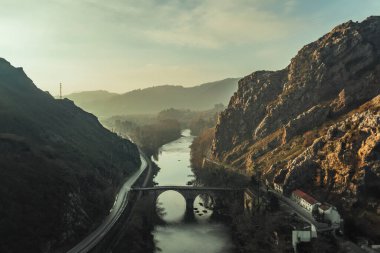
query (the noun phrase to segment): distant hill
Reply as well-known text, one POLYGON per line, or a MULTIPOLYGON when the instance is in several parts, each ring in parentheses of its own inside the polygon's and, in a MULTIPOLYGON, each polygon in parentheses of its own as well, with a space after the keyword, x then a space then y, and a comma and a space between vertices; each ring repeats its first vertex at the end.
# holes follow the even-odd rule
POLYGON ((98 90, 96 91, 90 91, 74 93, 73 93, 66 97, 71 99, 70 100, 76 101, 80 101, 80 102, 85 104, 88 103, 92 103, 95 101, 107 100, 108 99, 112 97, 120 95, 120 94, 115 93, 111 93, 107 91, 103 90, 98 90))
POLYGON ((52 249, 69 244, 85 233, 102 220, 112 206, 115 193, 123 178, 136 169, 140 164, 139 154, 136 146, 105 129, 94 116, 75 106, 69 99, 57 100, 50 95, 38 89, 20 68, 15 68, 0 57, 0 226, 0 252, 52 252, 52 249))
POLYGON ((100 117, 110 117, 116 115, 141 114, 148 114, 157 113, 163 110, 171 108, 181 109, 202 110, 213 108, 215 104, 223 103, 225 106, 231 97, 237 89, 238 85, 238 78, 230 78, 222 80, 203 84, 193 87, 187 87, 167 85, 135 90, 124 94, 116 94, 103 91, 95 91, 76 93, 65 96, 74 101, 76 104, 100 117))

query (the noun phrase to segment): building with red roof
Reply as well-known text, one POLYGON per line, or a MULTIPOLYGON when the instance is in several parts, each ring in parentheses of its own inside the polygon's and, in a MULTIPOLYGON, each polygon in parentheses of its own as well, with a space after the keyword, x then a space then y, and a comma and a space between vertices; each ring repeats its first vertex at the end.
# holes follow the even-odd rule
POLYGON ((318 204, 321 204, 318 201, 311 196, 304 192, 298 189, 294 191, 293 190, 291 197, 294 201, 298 203, 298 204, 309 212, 311 212, 316 208, 318 204))

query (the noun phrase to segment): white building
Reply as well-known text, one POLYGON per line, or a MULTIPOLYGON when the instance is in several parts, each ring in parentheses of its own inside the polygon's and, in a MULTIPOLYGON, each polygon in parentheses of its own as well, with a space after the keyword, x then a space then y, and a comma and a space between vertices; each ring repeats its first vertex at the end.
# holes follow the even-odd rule
POLYGON ((313 210, 317 208, 318 204, 320 204, 317 200, 312 197, 304 192, 298 189, 294 191, 293 190, 291 197, 291 199, 295 201, 297 203, 307 211, 311 213, 313 210))
POLYGON ((311 228, 308 230, 293 230, 292 233, 292 244, 295 252, 297 252, 297 247, 298 243, 303 242, 309 242, 313 239, 311 238, 317 238, 317 233, 316 229, 314 225, 311 225, 311 228))
POLYGON ((335 206, 330 205, 325 203, 318 206, 318 210, 321 215, 323 215, 323 219, 325 220, 329 220, 331 222, 331 226, 334 228, 339 228, 341 224, 341 217, 338 211, 335 206))
POLYGON ((244 192, 244 208, 247 214, 252 214, 254 206, 254 200, 255 200, 253 192, 250 188, 247 188, 244 192))
POLYGON ((283 194, 283 184, 278 183, 274 183, 274 190, 282 194, 283 194))

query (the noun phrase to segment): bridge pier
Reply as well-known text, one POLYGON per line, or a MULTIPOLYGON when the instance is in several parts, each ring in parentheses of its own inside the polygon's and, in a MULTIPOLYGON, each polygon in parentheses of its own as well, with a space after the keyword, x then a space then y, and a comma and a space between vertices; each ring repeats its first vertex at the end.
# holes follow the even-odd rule
POLYGON ((193 197, 187 197, 186 200, 186 208, 184 218, 184 222, 186 223, 190 223, 194 221, 195 221, 195 217, 194 212, 193 205, 195 198, 193 197))
MULTIPOLYGON (((214 187, 192 186, 154 186, 156 187, 138 188, 136 187, 131 190, 134 192, 141 192, 145 196, 150 196, 155 205, 160 194, 166 191, 172 190, 177 192, 181 194, 185 198, 186 204, 186 208, 184 216, 184 222, 192 222, 196 220, 194 209, 194 204, 195 198, 199 195, 204 194, 208 195, 215 200, 221 200, 224 198, 231 198, 241 203, 241 208, 244 208, 244 189, 240 188, 222 188, 214 187)), ((153 212, 158 216, 159 216, 155 208, 151 211, 153 212)))

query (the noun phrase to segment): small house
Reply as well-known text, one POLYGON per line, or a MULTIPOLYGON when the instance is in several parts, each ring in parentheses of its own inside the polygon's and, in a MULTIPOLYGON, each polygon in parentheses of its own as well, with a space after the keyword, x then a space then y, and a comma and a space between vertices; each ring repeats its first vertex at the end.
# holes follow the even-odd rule
POLYGON ((318 201, 306 193, 298 189, 294 191, 293 190, 291 197, 291 199, 295 201, 297 203, 307 211, 311 213, 317 206, 318 203, 319 205, 318 201))
POLYGON ((275 191, 280 193, 283 194, 283 184, 279 183, 274 183, 274 189, 275 191))
POLYGON ((335 206, 330 205, 326 203, 322 204, 321 203, 318 207, 318 211, 322 216, 323 214, 323 219, 331 222, 332 227, 339 228, 341 223, 341 217, 338 211, 335 206))
POLYGON ((310 242, 313 238, 317 238, 317 233, 316 229, 314 225, 310 225, 312 226, 308 229, 298 230, 293 230, 292 233, 292 244, 295 252, 297 252, 297 245, 302 242, 310 242))

